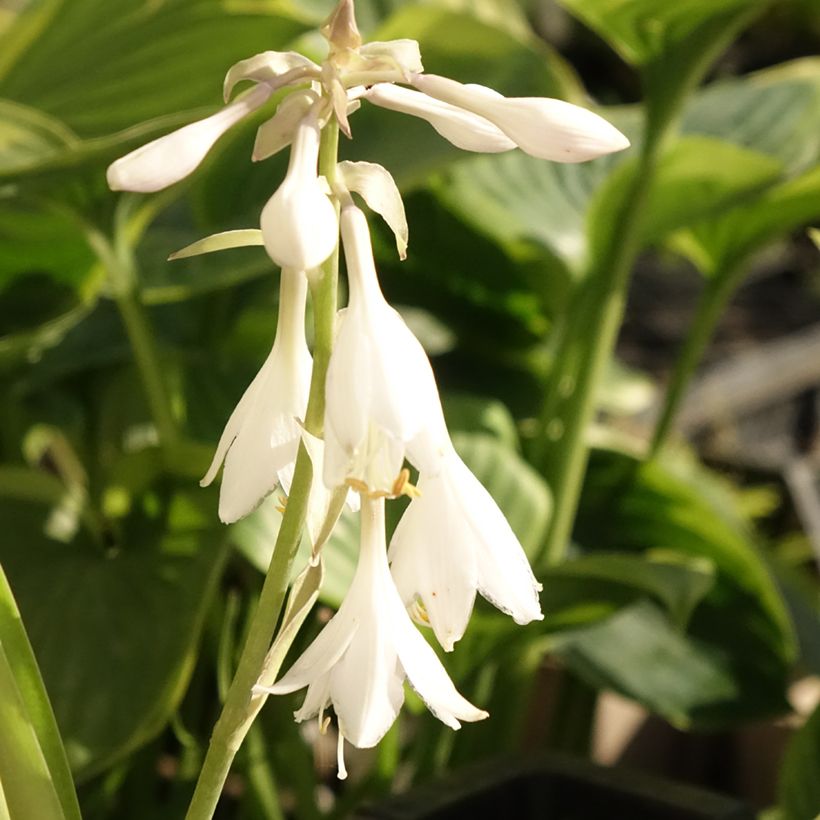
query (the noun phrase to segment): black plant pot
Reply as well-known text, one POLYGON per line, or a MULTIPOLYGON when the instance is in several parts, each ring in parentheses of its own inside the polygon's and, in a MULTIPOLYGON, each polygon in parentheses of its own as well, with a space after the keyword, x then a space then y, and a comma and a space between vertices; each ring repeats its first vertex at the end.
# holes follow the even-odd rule
POLYGON ((750 808, 733 799, 697 788, 626 770, 603 768, 585 761, 550 755, 524 761, 505 761, 468 768, 455 774, 451 778, 362 809, 356 816, 362 820, 472 820, 491 817, 495 820, 569 820, 754 820, 755 814, 750 808))

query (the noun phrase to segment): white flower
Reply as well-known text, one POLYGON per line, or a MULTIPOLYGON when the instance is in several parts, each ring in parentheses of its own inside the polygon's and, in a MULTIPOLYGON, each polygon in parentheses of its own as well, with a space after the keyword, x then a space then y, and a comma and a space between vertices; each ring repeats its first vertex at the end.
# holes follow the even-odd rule
POLYGON ((465 85, 450 79, 430 74, 415 74, 412 79, 413 85, 425 94, 483 117, 497 127, 527 153, 540 158, 561 162, 581 162, 627 148, 630 142, 621 132, 600 116, 586 109, 561 100, 546 98, 507 98, 492 89, 478 85, 465 85))
MULTIPOLYGON (((284 694, 308 687, 303 706, 294 714, 298 722, 322 713, 331 703, 338 718, 340 736, 360 748, 368 748, 377 744, 393 723, 404 700, 403 682, 406 677, 434 715, 453 729, 458 729, 461 721, 476 721, 487 717, 487 713, 475 707, 459 694, 433 650, 413 625, 395 588, 387 563, 384 532, 384 499, 373 500, 363 497, 361 515, 361 544, 357 569, 349 590, 338 612, 279 682, 269 687, 258 686, 254 691, 284 694)), ((340 777, 345 775, 340 753, 340 777)))
POLYGON ((534 577, 522 547, 494 500, 450 446, 449 452, 441 461, 439 471, 432 473, 421 473, 418 486, 420 495, 412 500, 395 530, 389 552, 393 577, 402 599, 409 607, 419 600, 424 609, 415 608, 421 620, 429 623, 443 648, 448 652, 463 635, 472 610, 477 590, 487 600, 522 624, 542 618, 538 595, 541 587, 534 577))
POLYGON ((368 491, 393 495, 395 482, 402 466, 407 444, 428 427, 440 407, 434 375, 424 350, 398 313, 387 304, 379 288, 366 219, 359 209, 350 204, 342 208, 341 228, 350 289, 350 303, 341 315, 338 332, 327 374, 326 389, 324 481, 330 489, 350 481, 368 491))
POLYGON ((146 193, 162 190, 183 179, 196 169, 219 138, 229 129, 250 113, 265 103, 273 91, 267 85, 259 85, 248 93, 211 116, 191 124, 150 142, 114 162, 107 170, 107 181, 111 189, 146 193))
POLYGON ((230 416, 219 442, 211 465, 201 483, 204 487, 212 482, 224 459, 224 469, 219 502, 219 518, 226 523, 231 523, 249 513, 280 483, 288 484, 301 437, 300 419, 304 418, 308 398, 312 361, 306 343, 304 326, 307 282, 303 272, 283 269, 280 292, 279 319, 275 341, 267 359, 230 416))
POLYGON ((484 118, 417 91, 384 83, 379 83, 371 87, 363 94, 364 98, 381 107, 415 116, 426 120, 442 136, 458 148, 470 151, 488 153, 498 153, 514 149, 517 145, 497 127, 484 118))
POLYGON ((317 267, 329 257, 335 248, 338 240, 338 224, 336 212, 317 173, 317 167, 320 141, 320 129, 316 110, 312 109, 297 127, 291 150, 288 171, 281 185, 264 207, 261 216, 261 226, 266 250, 273 261, 281 266, 307 271, 317 267))

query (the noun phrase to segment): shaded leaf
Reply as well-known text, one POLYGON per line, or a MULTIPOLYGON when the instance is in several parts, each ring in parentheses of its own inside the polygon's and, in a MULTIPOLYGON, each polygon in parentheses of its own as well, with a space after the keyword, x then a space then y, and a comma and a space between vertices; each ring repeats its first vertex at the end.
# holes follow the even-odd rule
POLYGON ((778 790, 779 794, 779 801, 783 814, 784 820, 815 820, 820 812, 820 781, 817 776, 820 766, 820 706, 818 706, 805 724, 794 736, 788 748, 781 772, 778 790))
POLYGON ((65 752, 43 682, 16 605, 4 573, 0 566, 0 677, 3 681, 0 689, 3 693, 2 728, 0 732, 0 781, 3 785, 3 795, 12 816, 44 818, 57 817, 67 820, 79 820, 80 812, 65 752))

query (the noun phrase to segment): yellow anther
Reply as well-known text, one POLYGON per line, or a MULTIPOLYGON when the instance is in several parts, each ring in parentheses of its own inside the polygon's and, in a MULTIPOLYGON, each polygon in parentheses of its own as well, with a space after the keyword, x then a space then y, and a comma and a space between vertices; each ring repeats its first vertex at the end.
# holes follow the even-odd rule
POLYGON ((345 484, 361 494, 370 495, 370 489, 364 481, 353 477, 349 477, 345 479, 345 484))
POLYGON ((319 725, 319 731, 321 735, 325 735, 330 724, 331 720, 331 716, 328 715, 323 718, 324 719, 320 718, 319 725))

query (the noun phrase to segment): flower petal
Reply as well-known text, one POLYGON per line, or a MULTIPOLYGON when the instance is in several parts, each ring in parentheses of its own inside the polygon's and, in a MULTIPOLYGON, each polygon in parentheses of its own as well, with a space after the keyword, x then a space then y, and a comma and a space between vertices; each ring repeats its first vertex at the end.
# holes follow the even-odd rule
POLYGON ((392 85, 381 83, 370 88, 363 96, 371 102, 381 107, 419 117, 429 122, 436 131, 455 146, 464 150, 487 153, 498 153, 514 149, 517 145, 498 128, 486 119, 478 115, 441 101, 422 93, 392 85))
POLYGON ((408 227, 403 202, 397 186, 391 174, 382 166, 374 163, 343 161, 338 164, 337 169, 342 182, 348 189, 361 195, 370 209, 381 215, 393 232, 395 236, 399 257, 405 260, 408 241, 408 227))
POLYGON ((114 162, 107 170, 107 181, 111 189, 146 193, 159 191, 170 186, 186 177, 196 169, 219 137, 248 114, 263 105, 271 95, 271 90, 265 86, 258 86, 242 97, 208 118, 190 124, 143 146, 114 162))
POLYGON ((376 610, 363 619, 346 651, 330 672, 330 695, 343 735, 357 748, 368 748, 376 745, 393 724, 404 700, 403 673, 399 665, 390 624, 380 617, 381 613, 376 610))
POLYGON ((412 74, 423 71, 418 41, 409 39, 401 39, 389 41, 374 41, 361 46, 358 51, 349 55, 344 69, 343 80, 346 86, 365 85, 369 86, 378 83, 409 82, 412 74))
POLYGON ((435 717, 454 729, 460 728, 460 720, 474 722, 488 717, 488 713, 474 706, 459 693, 433 650, 412 624, 397 594, 395 603, 388 615, 391 619, 400 662, 409 681, 435 717))
POLYGON ((453 486, 458 494, 462 511, 473 533, 473 543, 476 555, 478 590, 488 601, 521 624, 543 619, 538 595, 541 586, 534 576, 523 548, 493 498, 457 455, 453 454, 450 466, 453 486))
POLYGON ((448 483, 449 476, 440 474, 432 478, 422 477, 418 486, 421 495, 413 500, 399 521, 390 544, 391 573, 404 603, 408 606, 417 596, 423 603, 429 623, 442 647, 449 652, 464 634, 473 608, 478 580, 472 533, 448 483))
POLYGON ((306 77, 317 76, 321 73, 320 67, 298 52, 283 52, 267 51, 238 62, 231 67, 226 75, 223 86, 223 94, 225 102, 229 100, 236 84, 244 79, 265 84, 272 90, 306 77))
POLYGON ((424 93, 482 116, 498 127, 525 152, 540 158, 562 162, 581 162, 630 147, 628 139, 606 120, 589 110, 561 100, 546 98, 506 98, 483 86, 464 85, 448 78, 427 74, 418 74, 413 77, 413 84, 424 93))
POLYGON ((260 126, 257 133, 252 156, 253 161, 260 161, 274 155, 291 143, 299 123, 304 119, 312 105, 318 100, 318 96, 313 92, 308 90, 294 92, 284 99, 277 108, 275 115, 260 126))
POLYGON ((169 255, 168 261, 176 260, 228 249, 251 246, 260 246, 264 244, 261 229, 240 229, 216 233, 195 242, 169 255))

